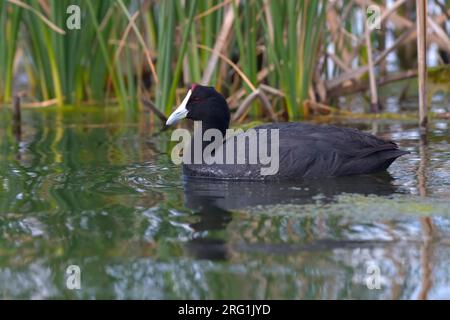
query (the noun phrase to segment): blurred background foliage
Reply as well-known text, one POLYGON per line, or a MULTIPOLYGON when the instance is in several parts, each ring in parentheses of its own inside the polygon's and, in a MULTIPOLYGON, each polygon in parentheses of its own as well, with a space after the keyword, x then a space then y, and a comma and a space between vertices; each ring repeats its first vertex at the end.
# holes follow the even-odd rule
MULTIPOLYGON (((340 0, 333 1, 313 0, 296 1, 240 0, 125 0, 103 1, 69 0, 1 0, 0 5, 0 103, 11 103, 13 95, 19 95, 30 105, 53 105, 118 104, 127 112, 133 114, 140 109, 142 98, 150 101, 166 115, 182 97, 190 84, 199 83, 214 86, 227 97, 232 110, 243 104, 243 109, 236 111, 235 120, 245 118, 247 114, 263 120, 267 113, 263 107, 264 100, 270 105, 272 119, 300 119, 312 112, 332 112, 337 98, 343 94, 367 90, 369 72, 373 72, 381 85, 396 80, 415 76, 415 0, 386 1, 340 0), (369 32, 371 48, 365 46, 364 19, 367 4, 381 7, 381 28, 369 32), (67 23, 74 13, 66 8, 76 4, 80 9, 80 29, 69 29, 67 23), (373 52, 374 70, 368 68, 368 50, 373 52), (251 94, 262 99, 244 101, 251 94)), ((443 65, 447 63, 450 49, 448 34, 450 0, 429 0, 430 18, 434 24, 430 28, 429 48, 435 52, 432 65, 443 65)))

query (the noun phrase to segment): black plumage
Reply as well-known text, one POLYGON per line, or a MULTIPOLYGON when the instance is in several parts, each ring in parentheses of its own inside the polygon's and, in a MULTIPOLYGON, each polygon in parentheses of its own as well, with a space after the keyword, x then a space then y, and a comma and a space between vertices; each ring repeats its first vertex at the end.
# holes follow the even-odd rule
MULTIPOLYGON (((396 158, 409 152, 400 150, 394 142, 382 139, 355 129, 324 125, 316 125, 305 123, 291 122, 287 123, 272 123, 259 126, 254 128, 258 133, 264 129, 268 130, 279 129, 279 171, 273 175, 261 175, 261 167, 267 167, 267 165, 251 164, 247 161, 243 164, 183 164, 184 174, 188 176, 222 179, 253 180, 272 180, 327 177, 332 176, 343 176, 374 173, 387 169, 396 158)), ((224 132, 228 128, 230 116, 229 109, 225 99, 212 87, 197 86, 193 88, 189 99, 186 103, 186 118, 202 121, 203 132, 211 127, 224 132)), ((229 140, 225 140, 221 147, 226 151, 229 140)), ((250 147, 246 141, 246 148, 250 147)))

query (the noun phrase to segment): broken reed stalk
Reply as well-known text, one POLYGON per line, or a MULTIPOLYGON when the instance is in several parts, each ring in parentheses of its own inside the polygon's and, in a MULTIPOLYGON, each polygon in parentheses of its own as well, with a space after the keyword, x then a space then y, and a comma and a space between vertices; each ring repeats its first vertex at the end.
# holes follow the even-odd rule
MULTIPOLYGON (((327 91, 327 95, 332 98, 348 95, 367 90, 369 89, 369 83, 366 81, 357 81, 352 85, 343 86, 343 85, 339 86, 327 91)), ((418 73, 416 69, 410 70, 400 72, 393 74, 380 77, 376 83, 377 87, 378 87, 394 82, 406 79, 413 78, 417 77, 418 73)))
POLYGON ((237 121, 238 122, 242 121, 245 116, 248 112, 251 104, 257 97, 258 92, 257 91, 253 91, 250 95, 248 95, 240 105, 236 112, 234 114, 232 118, 233 121, 237 121))
MULTIPOLYGON (((234 16, 234 12, 231 4, 227 9, 221 29, 213 49, 212 54, 208 62, 208 64, 204 72, 203 76, 201 80, 201 84, 206 85, 210 82, 217 63, 220 54, 226 42, 226 38, 227 38, 232 28, 233 24, 234 16)), ((237 1, 237 5, 240 3, 237 1)))
POLYGON ((263 90, 258 89, 258 96, 263 107, 270 118, 273 122, 277 122, 277 116, 275 112, 273 111, 272 106, 268 98, 264 93, 263 90))
POLYGON ((423 135, 426 131, 427 127, 427 105, 426 82, 426 34, 427 0, 416 0, 417 20, 417 41, 418 63, 418 76, 419 102, 419 127, 423 135))
MULTIPOLYGON (((328 90, 331 90, 345 82, 349 80, 356 79, 363 75, 364 73, 369 71, 369 67, 367 64, 356 69, 351 69, 350 71, 340 75, 335 78, 326 81, 326 86, 328 90)), ((389 53, 396 49, 401 45, 409 40, 414 34, 414 26, 405 31, 402 35, 397 38, 393 44, 378 55, 373 61, 373 65, 376 66, 387 57, 389 53)))
POLYGON ((158 109, 152 101, 142 98, 141 100, 142 104, 155 114, 161 121, 164 125, 165 125, 167 121, 167 117, 158 109))
POLYGON ((21 114, 20 97, 18 96, 14 96, 13 105, 13 124, 12 128, 13 130, 13 134, 16 138, 17 142, 21 140, 21 114))
POLYGON ((259 99, 263 107, 270 118, 273 122, 277 122, 277 115, 273 110, 268 98, 260 88, 254 90, 251 94, 246 97, 237 110, 234 114, 232 120, 234 121, 241 122, 249 112, 251 104, 254 100, 259 99))

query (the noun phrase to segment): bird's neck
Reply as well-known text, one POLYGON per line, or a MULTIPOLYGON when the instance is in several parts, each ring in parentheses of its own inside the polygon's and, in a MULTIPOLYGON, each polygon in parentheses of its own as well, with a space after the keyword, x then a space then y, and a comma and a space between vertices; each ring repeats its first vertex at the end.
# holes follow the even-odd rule
POLYGON ((202 125, 202 136, 204 136, 205 132, 210 129, 212 129, 219 130, 221 133, 223 138, 225 138, 226 130, 228 129, 228 125, 226 125, 219 123, 207 122, 203 122, 202 125))
MULTIPOLYGON (((225 140, 226 135, 226 131, 228 128, 228 126, 211 122, 207 122, 203 121, 203 122, 196 121, 194 124, 194 129, 191 144, 191 148, 195 145, 201 145, 201 149, 202 153, 206 147, 212 143, 214 143, 217 134, 213 134, 213 138, 210 137, 212 133, 206 134, 208 130, 212 129, 217 130, 221 133, 220 136, 221 141, 225 140), (211 138, 208 142, 207 137, 211 138)), ((195 153, 196 152, 200 151, 197 147, 193 149, 195 153)))

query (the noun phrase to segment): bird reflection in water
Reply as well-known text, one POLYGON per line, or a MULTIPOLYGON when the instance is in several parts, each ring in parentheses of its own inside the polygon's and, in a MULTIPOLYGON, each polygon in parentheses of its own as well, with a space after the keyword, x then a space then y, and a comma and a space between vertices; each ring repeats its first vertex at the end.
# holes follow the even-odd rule
MULTIPOLYGON (((332 203, 339 194, 352 194, 386 196, 397 192, 397 188, 393 183, 393 177, 387 172, 382 172, 378 174, 318 179, 308 179, 293 181, 276 181, 264 182, 224 180, 184 177, 184 203, 186 207, 196 211, 195 215, 199 218, 198 222, 191 224, 191 228, 198 234, 225 230, 227 226, 232 220, 232 211, 251 207, 287 204, 293 204, 298 205, 314 203, 319 195, 323 203, 332 203)), ((187 249, 192 256, 198 259, 215 260, 227 260, 230 256, 230 245, 223 239, 216 239, 209 237, 198 236, 186 244, 187 249)), ((346 245, 343 243, 328 243, 329 247, 346 245)), ((302 245, 300 250, 307 250, 302 245)), ((318 245, 323 248, 323 243, 318 245)), ((313 244, 314 248, 319 244, 313 244)))

